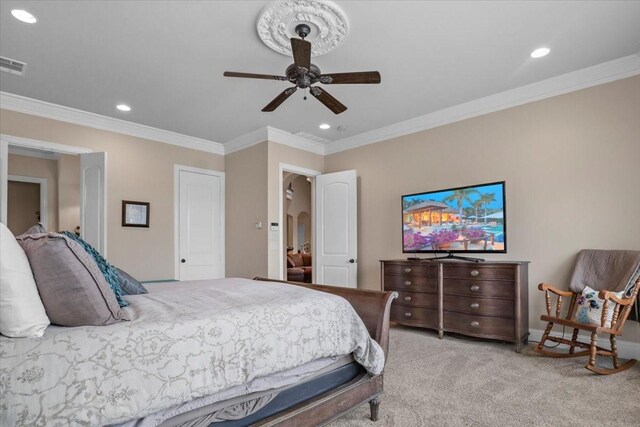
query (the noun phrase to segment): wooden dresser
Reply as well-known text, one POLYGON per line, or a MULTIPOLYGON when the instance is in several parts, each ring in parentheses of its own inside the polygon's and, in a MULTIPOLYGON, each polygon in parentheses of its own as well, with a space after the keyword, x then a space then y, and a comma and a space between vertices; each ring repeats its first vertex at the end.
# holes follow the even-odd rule
POLYGON ((486 262, 476 263, 453 261, 400 260, 382 260, 381 265, 382 289, 398 291, 400 297, 393 302, 391 309, 391 320, 400 324, 437 330, 441 338, 445 332, 453 332, 470 336, 508 341, 515 343, 515 351, 519 353, 522 344, 526 344, 529 335, 528 322, 528 262, 486 262))

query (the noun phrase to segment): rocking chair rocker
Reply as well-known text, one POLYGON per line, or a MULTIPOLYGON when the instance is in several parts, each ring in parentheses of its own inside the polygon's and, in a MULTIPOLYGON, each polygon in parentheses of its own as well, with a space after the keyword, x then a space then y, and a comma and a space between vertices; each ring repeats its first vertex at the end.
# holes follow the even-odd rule
POLYGON ((548 323, 539 343, 533 350, 545 356, 559 358, 589 356, 589 361, 585 367, 595 373, 605 375, 621 372, 631 367, 637 360, 632 359, 620 364, 615 338, 621 334, 624 324, 631 311, 640 290, 640 251, 608 251, 582 250, 578 256, 569 291, 562 291, 546 283, 541 283, 537 288, 545 292, 546 308, 547 313, 539 318, 548 323), (590 324, 578 322, 574 318, 582 292, 587 285, 598 292, 598 298, 603 300, 600 324, 590 324), (573 329, 572 340, 549 335, 555 323, 573 329), (569 346, 568 353, 547 350, 544 345, 547 340, 569 346), (612 356, 613 368, 596 367, 596 355, 612 356), (597 345, 597 336, 600 332, 610 334, 611 350, 606 349, 597 345), (578 334, 581 330, 591 333, 591 339, 589 343, 578 341, 578 334), (566 317, 562 317, 562 297, 570 297, 570 303, 566 317), (554 313, 552 313, 551 293, 558 295, 554 313), (612 318, 608 316, 610 304, 614 304, 612 318), (615 291, 625 290, 622 299, 615 291), (576 346, 585 350, 575 352, 576 346))

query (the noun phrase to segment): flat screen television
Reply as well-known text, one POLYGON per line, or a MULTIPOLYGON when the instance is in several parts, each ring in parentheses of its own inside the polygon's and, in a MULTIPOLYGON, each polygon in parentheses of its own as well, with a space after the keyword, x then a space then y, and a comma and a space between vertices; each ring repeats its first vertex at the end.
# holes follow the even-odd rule
POLYGON ((402 196, 403 253, 507 253, 505 197, 505 181, 412 194, 402 196))

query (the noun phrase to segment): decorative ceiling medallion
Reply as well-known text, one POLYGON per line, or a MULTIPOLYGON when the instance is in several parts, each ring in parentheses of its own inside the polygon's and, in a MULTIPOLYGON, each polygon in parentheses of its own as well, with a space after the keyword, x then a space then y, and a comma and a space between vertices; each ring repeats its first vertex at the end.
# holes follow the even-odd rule
POLYGON ((288 56, 292 56, 290 37, 298 38, 294 28, 299 24, 307 24, 311 29, 311 33, 304 39, 312 43, 312 55, 316 57, 331 52, 343 42, 348 33, 348 18, 342 9, 331 1, 309 0, 291 0, 289 1, 276 1, 266 6, 259 15, 257 23, 257 31, 259 36, 266 45, 277 52, 288 56))

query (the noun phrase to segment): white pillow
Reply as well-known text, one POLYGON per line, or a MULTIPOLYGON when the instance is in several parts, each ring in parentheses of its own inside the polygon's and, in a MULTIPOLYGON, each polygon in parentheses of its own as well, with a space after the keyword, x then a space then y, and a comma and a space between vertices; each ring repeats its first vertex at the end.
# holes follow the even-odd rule
POLYGON ((46 328, 50 323, 39 295, 27 256, 11 232, 4 224, 0 223, 0 334, 10 337, 42 337, 46 328))
MULTIPOLYGON (((602 308, 604 301, 598 297, 598 292, 587 286, 586 286, 583 291, 577 302, 577 309, 575 315, 575 320, 580 323, 589 324, 601 325, 602 308)), ((607 318, 604 326, 610 329, 613 316, 613 312, 616 304, 611 303, 608 305, 607 318)), ((619 298, 623 298, 624 291, 613 294, 619 298)))

